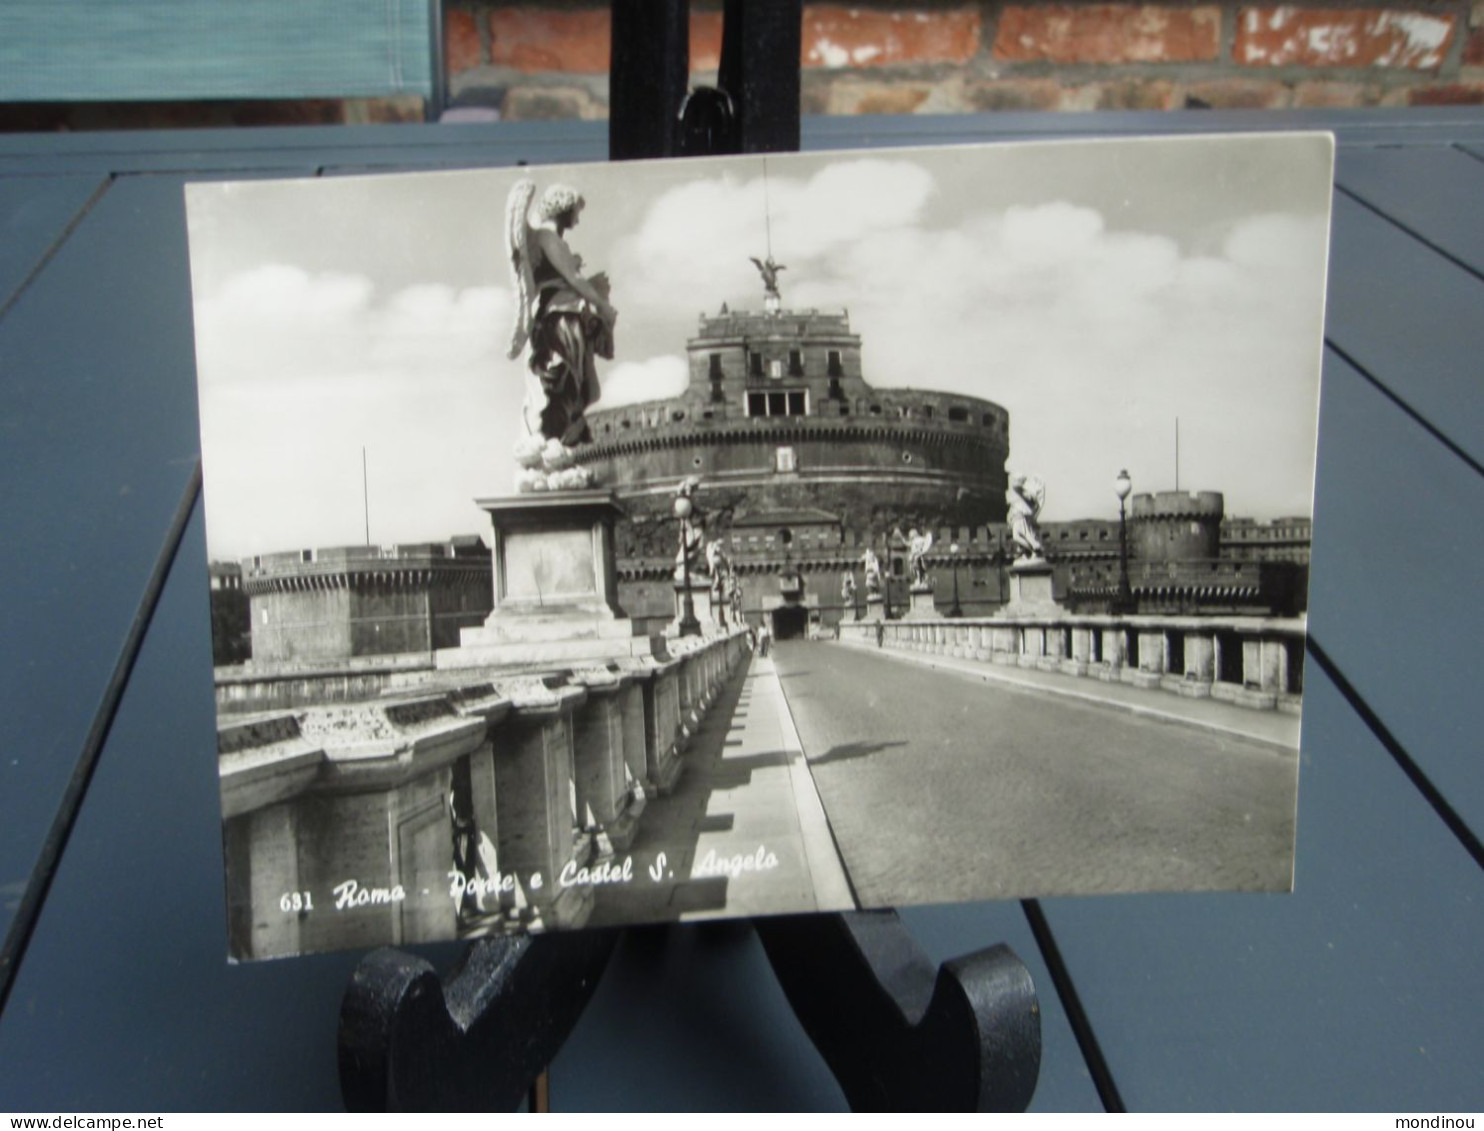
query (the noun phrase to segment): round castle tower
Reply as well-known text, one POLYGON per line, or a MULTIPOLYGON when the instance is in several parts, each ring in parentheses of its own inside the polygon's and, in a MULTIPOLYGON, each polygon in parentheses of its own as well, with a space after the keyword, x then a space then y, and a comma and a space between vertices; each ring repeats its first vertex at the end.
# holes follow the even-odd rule
POLYGON ((1214 559, 1220 557, 1220 532, 1224 509, 1224 498, 1221 492, 1187 492, 1171 491, 1133 495, 1129 522, 1130 553, 1132 557, 1146 561, 1186 561, 1198 559, 1214 559))
POLYGON ((578 455, 602 485, 613 489, 630 517, 619 538, 620 557, 672 557, 675 537, 669 508, 675 487, 688 475, 702 478, 699 500, 713 538, 741 519, 758 520, 773 512, 828 511, 845 532, 878 536, 898 527, 978 526, 1004 520, 1009 420, 1005 408, 980 398, 912 389, 875 389, 863 377, 860 336, 851 331, 848 313, 811 310, 723 311, 700 317, 698 332, 688 343, 690 385, 681 396, 588 413, 593 439, 578 455))

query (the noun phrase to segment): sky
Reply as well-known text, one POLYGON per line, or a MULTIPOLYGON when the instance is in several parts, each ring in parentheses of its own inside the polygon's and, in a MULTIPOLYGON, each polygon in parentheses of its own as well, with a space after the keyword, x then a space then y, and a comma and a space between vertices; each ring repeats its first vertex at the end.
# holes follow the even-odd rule
POLYGON ((600 363, 604 407, 674 394, 686 381, 685 345, 703 311, 761 307, 762 285, 749 257, 776 256, 786 308, 847 309, 863 344, 863 376, 876 387, 911 387, 984 396, 1010 411, 1010 470, 1040 476, 1048 486, 1043 520, 1117 516, 1113 480, 1126 467, 1138 492, 1174 489, 1177 417, 1181 489, 1225 491, 1227 513, 1266 518, 1311 512, 1331 169, 1329 138, 1310 135, 1042 143, 194 185, 187 189, 209 554, 218 560, 320 545, 426 541, 487 530, 475 498, 510 493, 525 364, 506 359, 513 299, 503 238, 506 195, 519 178, 577 186, 588 204, 568 241, 590 271, 606 270, 619 316, 614 361, 600 363))

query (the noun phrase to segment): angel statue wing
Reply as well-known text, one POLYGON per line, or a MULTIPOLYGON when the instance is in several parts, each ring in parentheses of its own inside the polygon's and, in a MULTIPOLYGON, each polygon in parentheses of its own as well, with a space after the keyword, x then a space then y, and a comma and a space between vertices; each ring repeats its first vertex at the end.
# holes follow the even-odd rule
POLYGON ((507 200, 506 217, 506 243, 515 295, 513 328, 507 355, 512 360, 520 356, 529 338, 531 305, 535 294, 535 287, 529 252, 530 231, 527 216, 537 186, 530 180, 521 180, 511 190, 507 200))
POLYGON ((1032 502, 1034 510, 1037 515, 1044 506, 1046 494, 1046 486, 1043 480, 1037 476, 1028 476, 1025 485, 1025 493, 1032 502))

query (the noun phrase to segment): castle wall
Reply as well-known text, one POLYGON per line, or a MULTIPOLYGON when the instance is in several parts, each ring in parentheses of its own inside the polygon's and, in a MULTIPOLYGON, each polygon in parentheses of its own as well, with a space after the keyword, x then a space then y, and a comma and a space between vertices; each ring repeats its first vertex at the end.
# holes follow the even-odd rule
POLYGON ((263 555, 243 562, 243 587, 251 603, 252 653, 255 664, 300 663, 404 653, 424 653, 458 644, 460 628, 481 624, 493 606, 490 553, 478 540, 457 539, 451 543, 390 547, 344 547, 263 555))

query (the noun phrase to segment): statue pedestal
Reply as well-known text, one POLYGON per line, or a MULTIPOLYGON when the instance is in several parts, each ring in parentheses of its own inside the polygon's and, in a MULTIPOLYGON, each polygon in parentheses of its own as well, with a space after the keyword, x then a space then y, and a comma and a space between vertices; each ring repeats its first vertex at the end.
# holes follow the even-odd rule
POLYGON ((537 493, 476 500, 490 515, 493 527, 493 609, 482 626, 462 629, 460 646, 435 652, 435 664, 440 669, 546 664, 650 655, 648 638, 634 637, 631 623, 617 604, 614 525, 621 512, 610 492, 593 490, 537 493))
POLYGON ((1027 559, 1012 566, 1010 570, 1011 591, 1010 600, 996 615, 1003 617, 1029 616, 1034 617, 1060 617, 1064 612, 1053 598, 1053 567, 1043 559, 1027 559))
POLYGON ((864 620, 878 622, 886 620, 883 596, 877 593, 872 593, 867 596, 866 600, 864 620))
POLYGON ((935 607, 933 587, 929 584, 915 584, 911 587, 909 598, 910 602, 909 617, 914 620, 941 619, 941 615, 935 607))
MULTIPOLYGON (((702 633, 714 625, 711 595, 711 584, 709 578, 692 574, 689 580, 689 588, 693 613, 702 633)), ((675 618, 665 629, 665 636, 682 636, 685 611, 686 583, 678 576, 673 582, 675 618)))

